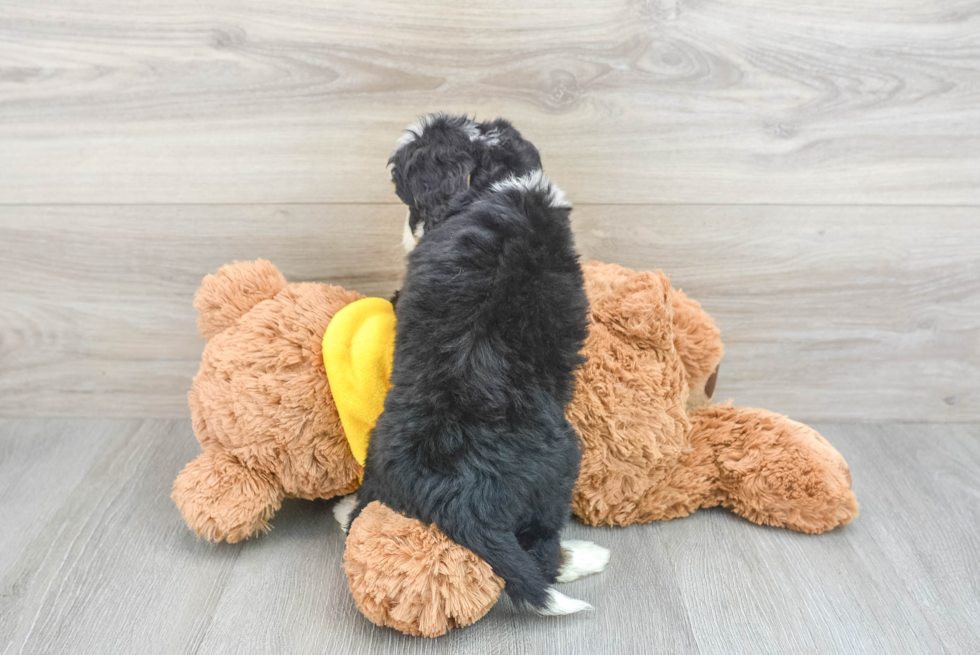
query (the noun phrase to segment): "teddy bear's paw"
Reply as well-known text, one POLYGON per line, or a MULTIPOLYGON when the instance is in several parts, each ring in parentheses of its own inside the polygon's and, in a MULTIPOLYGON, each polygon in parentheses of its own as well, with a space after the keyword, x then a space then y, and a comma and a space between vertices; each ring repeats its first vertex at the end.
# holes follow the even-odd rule
POLYGON ((610 558, 610 551, 605 548, 591 542, 580 540, 566 540, 561 542, 564 559, 557 578, 556 582, 570 582, 585 576, 601 572, 604 570, 610 558))
POLYGON ((270 530, 269 520, 280 507, 284 494, 280 481, 271 473, 250 468, 232 454, 222 451, 210 451, 201 454, 184 468, 174 482, 172 498, 190 528, 210 541, 226 541, 232 544, 270 530))
POLYGON ((451 541, 434 525, 427 525, 394 511, 377 501, 368 504, 353 522, 347 537, 344 564, 351 592, 358 608, 373 623, 394 628, 406 634, 433 637, 441 636, 452 629, 469 625, 480 619, 493 607, 505 585, 488 564, 471 551, 451 541))
POLYGON ((552 588, 547 589, 548 595, 545 606, 540 608, 535 608, 535 612, 543 616, 561 616, 576 613, 585 610, 590 610, 594 609, 590 604, 584 601, 568 597, 552 588))
POLYGON ((346 534, 347 530, 350 523, 350 517, 357 505, 357 494, 351 494, 340 499, 334 506, 332 511, 335 519, 346 534))

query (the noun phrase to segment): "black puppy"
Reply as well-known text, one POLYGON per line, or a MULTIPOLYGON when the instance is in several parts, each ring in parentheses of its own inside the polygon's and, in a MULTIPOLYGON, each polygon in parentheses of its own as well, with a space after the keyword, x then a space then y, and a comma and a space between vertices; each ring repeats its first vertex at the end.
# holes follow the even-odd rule
POLYGON ((578 438, 564 417, 587 328, 582 275, 569 226, 569 206, 560 190, 543 175, 537 150, 504 120, 481 125, 462 117, 430 116, 409 132, 393 156, 393 176, 399 196, 409 203, 408 227, 413 247, 397 308, 398 326, 391 390, 372 436, 357 505, 346 519, 347 526, 373 499, 426 523, 435 523, 449 538, 478 554, 504 579, 509 597, 544 614, 567 614, 591 607, 549 588, 549 584, 600 571, 608 559, 608 551, 587 542, 559 542, 559 534, 570 513, 571 495, 580 462, 578 438))

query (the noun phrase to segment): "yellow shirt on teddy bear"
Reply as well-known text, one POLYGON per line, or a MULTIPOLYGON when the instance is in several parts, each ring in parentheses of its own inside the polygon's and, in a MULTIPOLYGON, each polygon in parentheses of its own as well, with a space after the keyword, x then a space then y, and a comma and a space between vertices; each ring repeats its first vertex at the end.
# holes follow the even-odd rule
POLYGON ((370 433, 383 410, 385 398, 389 389, 395 342, 395 315, 393 305, 383 298, 364 298, 348 305, 336 313, 326 329, 322 344, 322 353, 330 387, 353 456, 363 467, 366 457, 370 433))

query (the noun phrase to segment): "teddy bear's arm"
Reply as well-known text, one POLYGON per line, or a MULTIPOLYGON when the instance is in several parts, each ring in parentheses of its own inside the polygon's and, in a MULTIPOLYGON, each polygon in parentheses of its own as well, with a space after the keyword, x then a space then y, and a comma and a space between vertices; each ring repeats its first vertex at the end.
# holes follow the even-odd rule
POLYGON ((183 469, 174 482, 172 497, 186 522, 197 534, 211 541, 225 541, 233 543, 270 530, 269 521, 281 505, 284 494, 281 485, 272 475, 247 467, 232 455, 223 451, 208 451, 200 455, 183 469))

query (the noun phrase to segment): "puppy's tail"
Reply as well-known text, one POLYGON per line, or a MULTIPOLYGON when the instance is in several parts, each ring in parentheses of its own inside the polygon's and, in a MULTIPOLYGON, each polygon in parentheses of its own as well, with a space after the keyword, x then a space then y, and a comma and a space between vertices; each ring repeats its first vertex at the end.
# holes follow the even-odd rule
POLYGON ((464 528, 438 525, 450 539, 468 548, 487 562, 495 573, 505 580, 505 590, 516 605, 530 605, 539 614, 553 616, 563 615, 591 609, 591 605, 583 601, 570 598, 550 587, 534 558, 521 547, 513 533, 490 530, 478 525, 471 525, 464 528))

